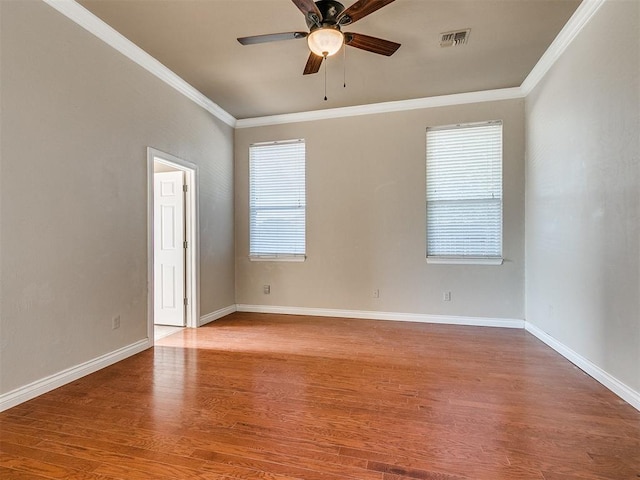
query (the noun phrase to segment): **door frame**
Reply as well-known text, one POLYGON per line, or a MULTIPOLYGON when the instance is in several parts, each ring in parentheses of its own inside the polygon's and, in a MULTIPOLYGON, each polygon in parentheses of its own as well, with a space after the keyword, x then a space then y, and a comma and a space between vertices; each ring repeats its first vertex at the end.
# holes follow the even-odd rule
POLYGON ((200 257, 199 245, 198 184, 198 169, 197 165, 151 147, 147 147, 147 178, 148 182, 147 221, 148 245, 147 249, 148 255, 147 262, 148 266, 147 283, 148 296, 147 300, 148 318, 148 339, 153 346, 154 340, 154 216, 154 163, 158 162, 184 172, 187 193, 185 197, 185 239, 187 243, 185 258, 185 296, 189 299, 185 314, 186 325, 189 329, 198 327, 200 314, 199 309, 200 283, 199 261, 200 257))

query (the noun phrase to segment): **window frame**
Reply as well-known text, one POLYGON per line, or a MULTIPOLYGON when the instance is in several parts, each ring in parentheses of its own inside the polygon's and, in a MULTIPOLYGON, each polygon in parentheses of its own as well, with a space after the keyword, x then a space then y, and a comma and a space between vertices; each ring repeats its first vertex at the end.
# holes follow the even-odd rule
POLYGON ((248 154, 249 173, 248 177, 248 187, 249 239, 249 260, 261 262, 267 261, 290 262, 304 262, 306 259, 306 187, 306 143, 304 139, 292 139, 286 140, 259 142, 250 144, 248 154), (271 253, 252 253, 252 245, 254 222, 253 216, 255 211, 253 195, 254 181, 253 169, 255 168, 252 158, 252 151, 254 148, 267 147, 278 145, 290 145, 293 144, 302 144, 303 148, 302 168, 303 170, 303 199, 304 203, 301 207, 303 212, 304 224, 302 235, 302 241, 303 253, 298 253, 286 252, 286 249, 276 252, 271 253))
POLYGON ((425 182, 425 218, 426 222, 425 229, 426 239, 425 246, 426 260, 428 264, 489 265, 502 265, 504 261, 504 122, 501 120, 490 120, 492 121, 473 122, 439 126, 427 127, 425 135, 426 146, 425 151, 425 165, 426 169, 425 182), (454 254, 450 255, 429 255, 429 197, 428 193, 429 183, 429 174, 427 162, 427 158, 429 154, 429 142, 427 138, 430 131, 437 131, 479 127, 491 125, 500 125, 500 137, 501 141, 500 152, 500 219, 499 232, 500 238, 499 243, 500 251, 500 255, 458 255, 454 254))

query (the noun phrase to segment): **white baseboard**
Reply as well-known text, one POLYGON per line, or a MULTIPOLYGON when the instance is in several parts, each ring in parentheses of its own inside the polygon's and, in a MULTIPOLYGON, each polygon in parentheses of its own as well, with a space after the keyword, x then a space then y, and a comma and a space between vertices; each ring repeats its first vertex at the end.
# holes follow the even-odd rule
POLYGON ((198 327, 202 326, 237 311, 237 305, 233 304, 233 305, 228 306, 205 315, 201 316, 198 322, 198 327))
POLYGON ((577 353, 536 326, 528 322, 525 322, 525 329, 582 370, 635 408, 640 411, 640 394, 599 367, 577 353))
POLYGON ((524 320, 516 319, 473 317, 438 315, 386 312, 370 311, 327 309, 299 307, 256 305, 237 304, 237 311, 243 312, 300 315, 365 319, 445 324, 456 325, 514 328, 524 329, 524 320))
POLYGON ((279 306, 238 304, 236 310, 240 312, 266 313, 334 317, 430 323, 458 325, 496 327, 524 329, 542 341, 628 403, 640 411, 640 393, 634 390, 563 344, 547 334, 531 323, 518 319, 455 316, 366 311, 279 306))
MULTIPOLYGON (((560 354, 635 408, 640 411, 640 394, 534 325, 519 319, 471 317, 348 310, 237 304, 229 306, 200 317, 199 326, 219 319, 236 311, 245 312, 335 317, 459 325, 513 328, 523 328, 560 354)), ((136 354, 152 346, 148 338, 36 381, 7 393, 0 395, 0 412, 36 397, 136 354)))
POLYGON ((0 396, 0 412, 27 401, 71 382, 122 360, 149 348, 153 345, 148 339, 144 339, 132 344, 75 366, 46 377, 1 395, 0 396))

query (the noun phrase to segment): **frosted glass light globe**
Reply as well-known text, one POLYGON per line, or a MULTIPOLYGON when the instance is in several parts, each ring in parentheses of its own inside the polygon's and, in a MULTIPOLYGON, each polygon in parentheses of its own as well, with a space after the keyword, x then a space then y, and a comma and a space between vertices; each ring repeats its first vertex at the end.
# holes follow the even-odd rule
POLYGON ((344 36, 341 31, 330 27, 325 27, 314 30, 307 37, 309 47, 312 52, 320 57, 331 56, 338 52, 344 43, 344 36))

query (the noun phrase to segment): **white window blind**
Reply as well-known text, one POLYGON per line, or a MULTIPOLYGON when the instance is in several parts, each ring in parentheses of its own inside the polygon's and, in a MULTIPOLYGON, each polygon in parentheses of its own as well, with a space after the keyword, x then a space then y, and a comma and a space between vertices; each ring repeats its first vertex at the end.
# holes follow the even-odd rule
POLYGON ((428 128, 427 133, 426 183, 427 188, 427 257, 502 259, 502 121, 484 123, 428 128))
POLYGON ((257 259, 303 260, 305 256, 305 233, 306 211, 305 178, 305 144, 303 139, 283 142, 273 142, 250 145, 250 257, 257 259))

